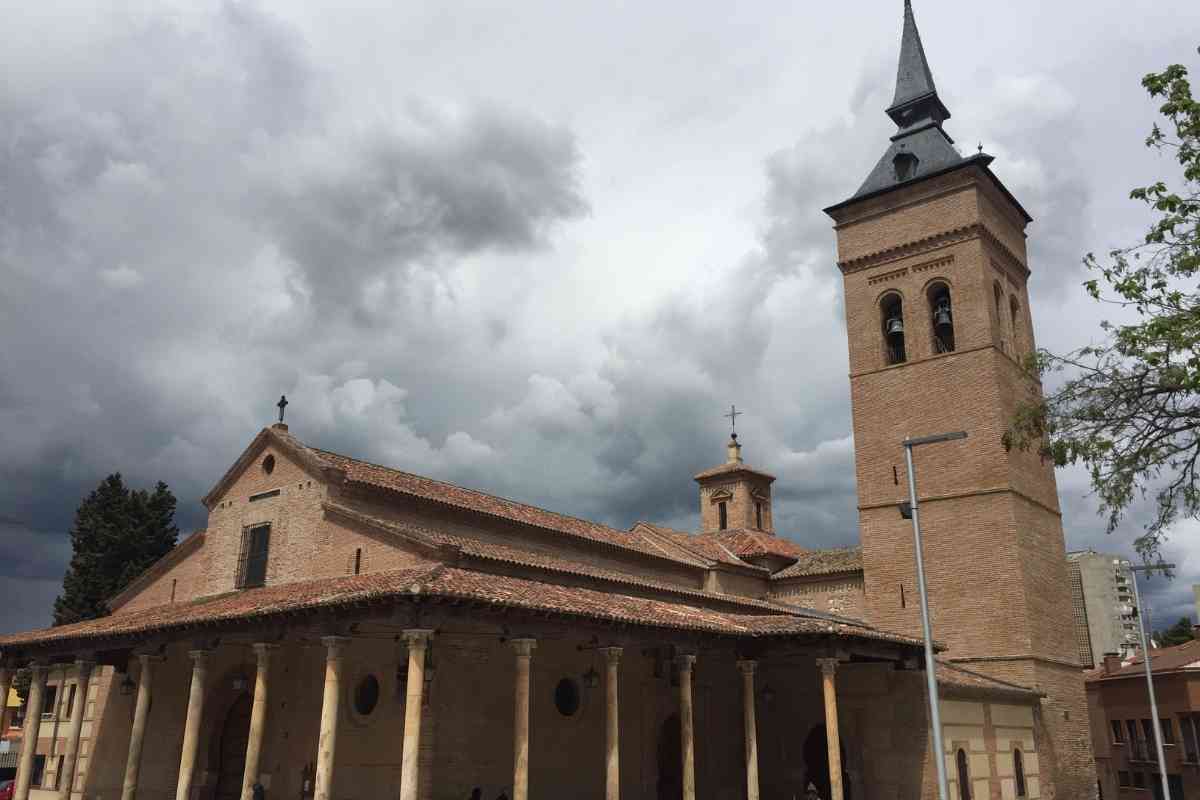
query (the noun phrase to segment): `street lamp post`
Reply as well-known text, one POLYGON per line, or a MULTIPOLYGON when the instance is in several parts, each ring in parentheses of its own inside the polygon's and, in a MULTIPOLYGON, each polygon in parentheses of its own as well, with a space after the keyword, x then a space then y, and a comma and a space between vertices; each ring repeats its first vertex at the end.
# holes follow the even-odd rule
POLYGON ((1164 800, 1173 800, 1170 793, 1161 728, 1152 676, 1152 668, 1144 616, 1137 581, 1137 572, 1144 572, 1149 575, 1156 571, 1161 571, 1165 574, 1176 565, 1172 564, 1134 565, 1125 561, 1125 565, 1133 574, 1132 583, 1142 651, 1144 668, 1151 713, 1151 726, 1153 730, 1163 795, 1164 800))
POLYGON ((967 438, 967 433, 961 431, 907 439, 902 442, 904 448, 908 475, 909 497, 908 513, 911 517, 914 535, 914 549, 924 643, 927 690, 937 772, 939 800, 949 800, 945 758, 943 744, 930 617, 923 560, 923 554, 915 473, 912 451, 917 446, 967 438))

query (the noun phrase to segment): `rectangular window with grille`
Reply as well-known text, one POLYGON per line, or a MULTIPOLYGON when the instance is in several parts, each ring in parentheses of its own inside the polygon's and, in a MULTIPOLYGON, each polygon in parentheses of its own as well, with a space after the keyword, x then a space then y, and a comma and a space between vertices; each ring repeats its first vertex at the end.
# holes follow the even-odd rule
POLYGON ((1112 730, 1112 740, 1114 744, 1124 744, 1124 735, 1121 721, 1117 720, 1113 720, 1110 722, 1112 730))
POLYGON ((238 575, 237 588, 250 588, 263 586, 265 581, 269 549, 270 523, 245 527, 243 531, 238 575))

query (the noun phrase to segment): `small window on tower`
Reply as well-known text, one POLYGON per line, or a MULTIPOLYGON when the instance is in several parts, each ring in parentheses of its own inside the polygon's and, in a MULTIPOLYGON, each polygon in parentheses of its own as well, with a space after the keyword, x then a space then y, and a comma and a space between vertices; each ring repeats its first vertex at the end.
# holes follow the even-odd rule
POLYGON ((727 504, 724 500, 718 503, 719 525, 719 530, 726 530, 728 526, 727 509, 727 504))
POLYGON ((946 353, 955 351, 955 335, 952 312, 950 291, 947 285, 939 282, 931 285, 927 293, 930 308, 934 350, 935 353, 946 353))
POLYGON ((894 157, 893 162, 895 176, 897 181, 905 181, 915 176, 919 162, 919 159, 911 153, 905 152, 901 152, 894 157))
POLYGON ((756 522, 756 526, 759 530, 763 530, 763 513, 762 502, 756 500, 755 504, 756 522))
POLYGON ((898 294, 887 294, 881 302, 882 331, 884 340, 885 362, 890 365, 906 362, 905 339, 902 300, 898 294))

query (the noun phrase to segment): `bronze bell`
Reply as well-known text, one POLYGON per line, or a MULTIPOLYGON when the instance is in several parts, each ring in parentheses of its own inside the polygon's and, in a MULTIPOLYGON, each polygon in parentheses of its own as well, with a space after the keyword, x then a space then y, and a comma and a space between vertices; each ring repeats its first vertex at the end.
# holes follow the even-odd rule
POLYGON ((904 331, 904 325, 902 317, 897 316, 887 319, 885 327, 886 333, 888 336, 903 335, 904 331))
POLYGON ((934 312, 934 323, 936 327, 941 328, 952 326, 952 320, 950 306, 948 302, 943 300, 939 302, 934 312))

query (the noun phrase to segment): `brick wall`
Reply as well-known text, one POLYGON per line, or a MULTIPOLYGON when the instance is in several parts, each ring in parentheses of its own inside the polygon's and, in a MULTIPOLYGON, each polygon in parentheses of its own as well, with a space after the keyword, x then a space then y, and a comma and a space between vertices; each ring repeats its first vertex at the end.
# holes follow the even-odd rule
POLYGON ((770 599, 797 606, 860 619, 866 615, 863 575, 858 574, 789 579, 772 582, 770 599))

